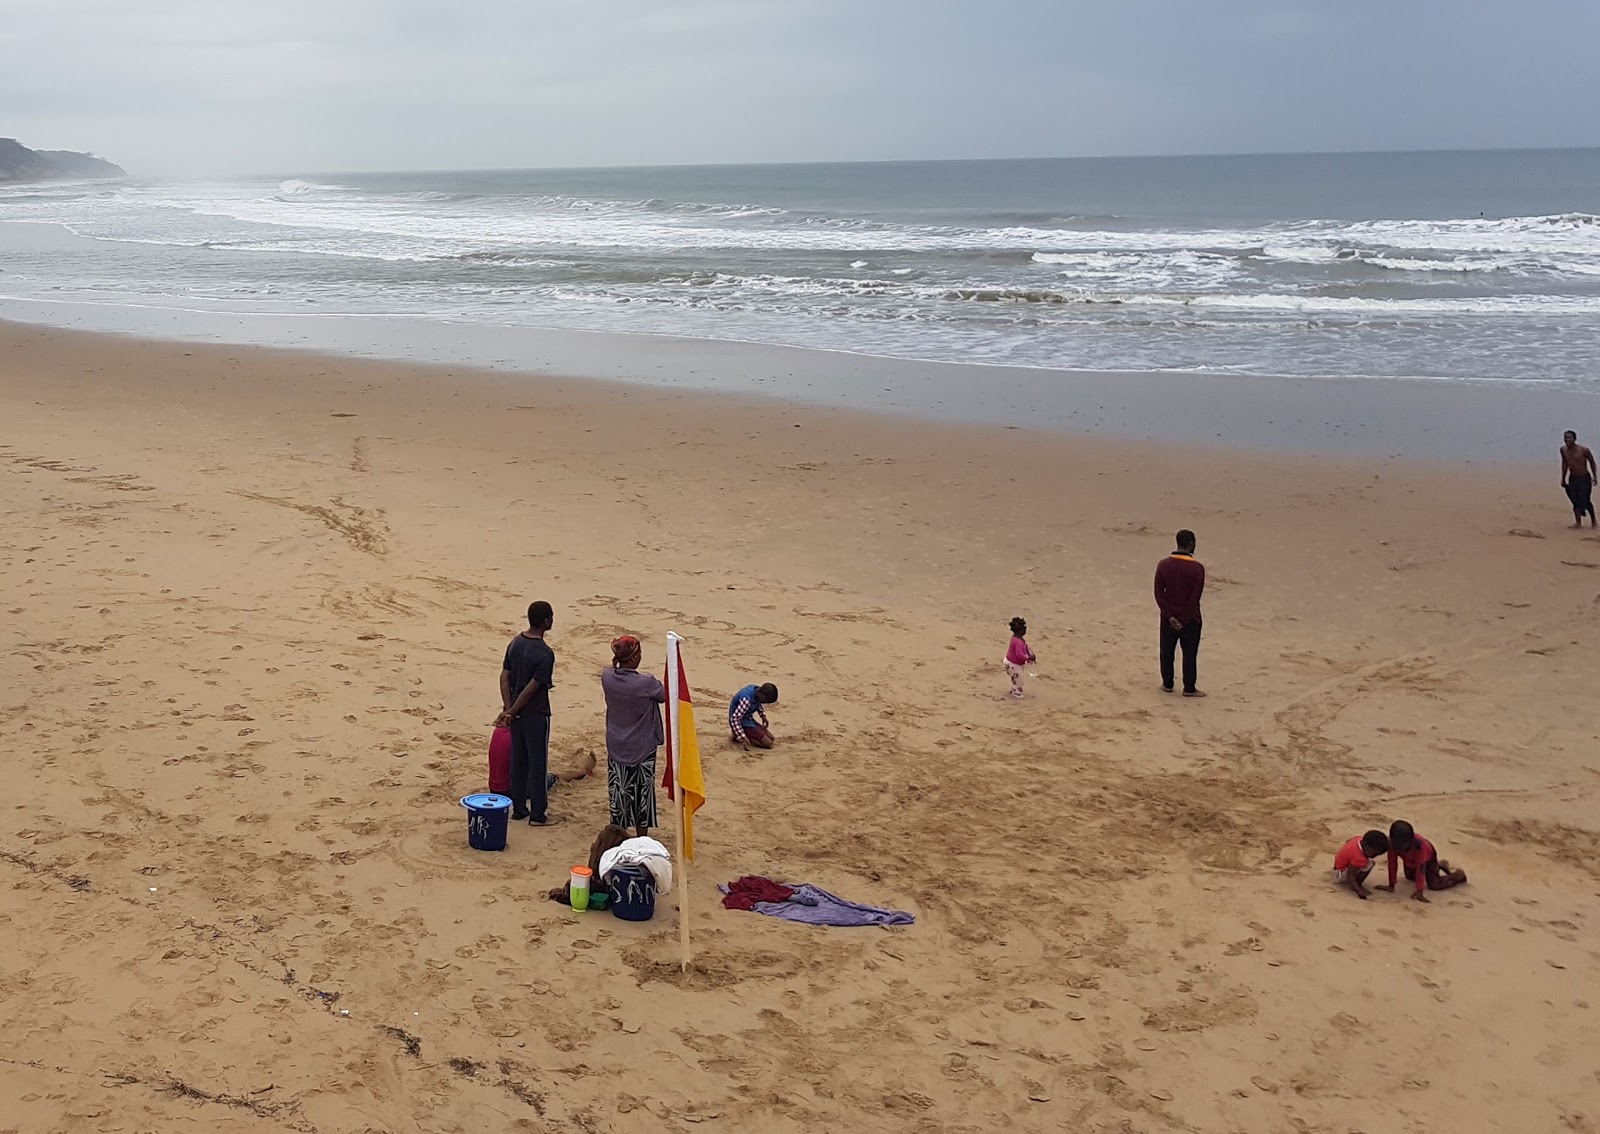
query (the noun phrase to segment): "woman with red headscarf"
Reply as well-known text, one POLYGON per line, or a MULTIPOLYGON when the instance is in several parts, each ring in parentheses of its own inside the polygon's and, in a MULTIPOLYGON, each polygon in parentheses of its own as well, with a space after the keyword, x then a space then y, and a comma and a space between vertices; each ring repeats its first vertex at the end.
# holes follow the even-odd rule
POLYGON ((601 681, 606 703, 607 776, 610 823, 633 830, 638 837, 647 836, 650 827, 657 825, 655 786, 656 754, 665 737, 660 707, 667 699, 662 682, 652 675, 638 671, 643 650, 637 637, 623 636, 612 641, 613 663, 602 671, 601 681))

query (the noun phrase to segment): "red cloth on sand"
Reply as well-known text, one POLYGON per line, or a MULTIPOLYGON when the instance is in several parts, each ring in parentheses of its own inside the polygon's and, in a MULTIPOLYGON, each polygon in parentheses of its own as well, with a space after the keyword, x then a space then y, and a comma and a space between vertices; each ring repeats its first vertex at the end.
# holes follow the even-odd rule
POLYGON ((765 877, 757 876, 745 876, 729 884, 727 893, 722 900, 725 909, 751 911, 758 902, 787 902, 794 893, 793 889, 765 877))

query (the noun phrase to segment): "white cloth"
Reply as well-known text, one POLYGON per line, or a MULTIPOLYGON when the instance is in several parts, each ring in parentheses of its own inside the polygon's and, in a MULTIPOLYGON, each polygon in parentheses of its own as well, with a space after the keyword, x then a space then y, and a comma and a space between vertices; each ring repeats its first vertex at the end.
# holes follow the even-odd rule
POLYGON ((608 881, 611 874, 618 866, 642 865, 649 871, 655 880, 658 896, 665 896, 671 891, 673 876, 670 854, 665 846, 653 838, 637 837, 625 841, 618 846, 603 853, 599 865, 600 879, 608 881))

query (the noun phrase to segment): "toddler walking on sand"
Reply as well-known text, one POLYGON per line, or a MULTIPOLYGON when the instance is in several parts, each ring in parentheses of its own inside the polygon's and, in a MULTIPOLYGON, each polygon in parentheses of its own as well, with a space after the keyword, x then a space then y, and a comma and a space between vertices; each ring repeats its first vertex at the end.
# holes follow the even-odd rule
POLYGON ((1023 688, 1024 666, 1035 663, 1036 657, 1026 642, 1027 624, 1021 617, 1015 617, 1009 622, 1012 636, 1005 658, 1005 668, 1010 678, 1011 684, 1010 697, 1021 699, 1024 695, 1023 688))

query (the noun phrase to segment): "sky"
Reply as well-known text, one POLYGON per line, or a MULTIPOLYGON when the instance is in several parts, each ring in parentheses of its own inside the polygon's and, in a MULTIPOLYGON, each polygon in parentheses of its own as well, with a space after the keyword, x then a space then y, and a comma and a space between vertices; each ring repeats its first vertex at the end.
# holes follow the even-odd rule
POLYGON ((608 165, 1600 145, 1600 96, 1591 57, 1600 39, 1600 3, 1584 0, 620 0, 0 0, 0 131, 37 148, 91 149, 144 176, 608 165))

